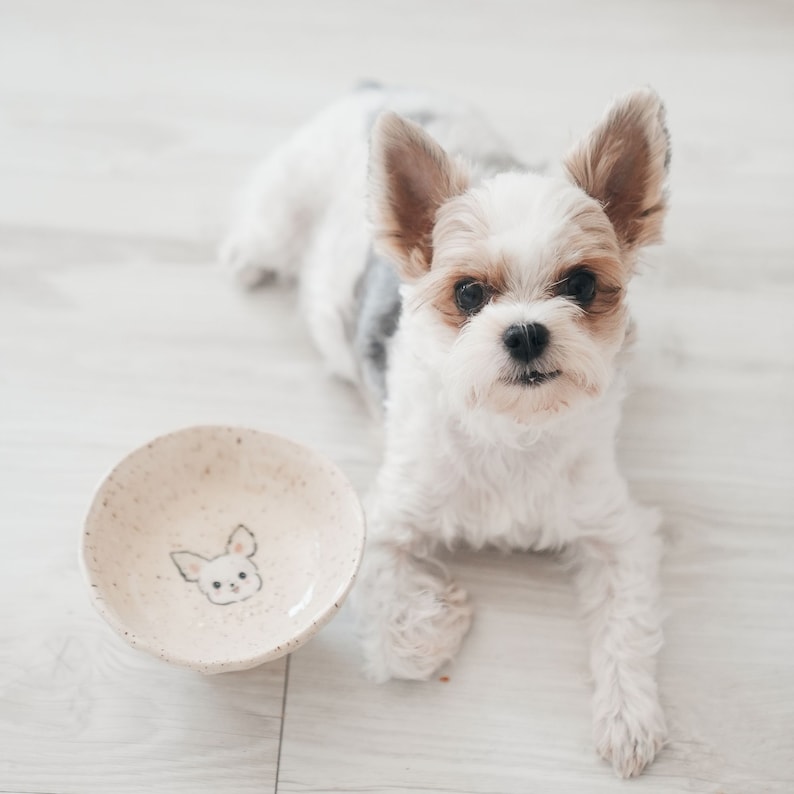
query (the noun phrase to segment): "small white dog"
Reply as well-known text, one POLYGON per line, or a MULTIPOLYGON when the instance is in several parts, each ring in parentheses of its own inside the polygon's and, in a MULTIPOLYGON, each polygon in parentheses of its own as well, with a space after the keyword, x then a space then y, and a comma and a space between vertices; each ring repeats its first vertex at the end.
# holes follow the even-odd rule
POLYGON ((522 550, 566 550, 572 560, 591 639, 595 746, 621 776, 638 775, 663 744, 666 731, 655 679, 655 658, 662 641, 658 593, 659 541, 657 514, 634 503, 615 461, 615 440, 624 392, 623 356, 633 336, 625 295, 641 248, 660 240, 666 208, 665 184, 670 155, 662 103, 652 90, 638 90, 613 103, 602 120, 566 157, 564 178, 529 173, 470 109, 420 93, 365 86, 312 121, 263 164, 222 255, 249 286, 277 275, 299 274, 303 306, 315 342, 337 373, 360 384, 375 405, 383 405, 386 449, 368 509, 369 542, 355 597, 370 677, 425 679, 455 655, 472 619, 465 595, 433 557, 439 546, 494 546, 522 550))

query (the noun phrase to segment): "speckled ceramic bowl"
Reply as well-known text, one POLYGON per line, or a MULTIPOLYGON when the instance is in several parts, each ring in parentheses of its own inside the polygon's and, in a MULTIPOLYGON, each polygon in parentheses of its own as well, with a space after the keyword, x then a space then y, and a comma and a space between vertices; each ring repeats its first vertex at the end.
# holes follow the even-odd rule
POLYGON ((352 585, 363 551, 365 528, 361 506, 351 485, 334 465, 309 449, 270 434, 232 427, 193 427, 158 438, 125 458, 100 485, 86 519, 81 548, 82 566, 96 607, 108 622, 129 644, 167 661, 207 673, 247 669, 293 651, 313 636, 337 611, 352 585))

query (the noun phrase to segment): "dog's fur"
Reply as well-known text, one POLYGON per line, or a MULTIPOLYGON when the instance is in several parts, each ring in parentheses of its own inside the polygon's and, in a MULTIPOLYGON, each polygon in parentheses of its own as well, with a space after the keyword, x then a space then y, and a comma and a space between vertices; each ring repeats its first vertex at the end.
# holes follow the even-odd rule
POLYGON ((566 551, 573 563, 591 640, 596 747, 622 777, 640 773, 666 738, 655 678, 655 657, 662 641, 658 593, 658 516, 632 501, 614 455, 624 389, 623 358, 633 332, 625 296, 641 247, 660 240, 665 210, 669 143, 661 100, 649 89, 638 90, 615 102, 598 125, 565 157, 565 177, 540 176, 522 167, 481 120, 464 107, 418 93, 366 86, 325 112, 268 159, 254 178, 249 198, 222 254, 246 284, 299 272, 304 311, 316 343, 337 374, 359 383, 374 405, 384 407, 384 457, 368 508, 369 542, 354 598, 370 677, 425 679, 456 654, 472 618, 466 597, 433 556, 440 545, 566 551))

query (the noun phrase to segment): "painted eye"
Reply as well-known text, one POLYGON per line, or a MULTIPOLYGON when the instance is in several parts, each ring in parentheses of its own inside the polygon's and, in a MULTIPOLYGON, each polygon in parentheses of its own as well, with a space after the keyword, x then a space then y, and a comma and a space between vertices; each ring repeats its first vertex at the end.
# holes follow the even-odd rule
POLYGON ((570 274, 562 286, 564 294, 574 300, 581 305, 585 305, 591 302, 595 296, 597 283, 595 275, 587 269, 579 269, 570 274))
POLYGON ((221 582, 217 581, 214 581, 212 584, 213 588, 218 589, 222 588, 221 587, 221 582))
POLYGON ((466 279, 459 282, 455 285, 455 297, 458 308, 466 314, 473 314, 480 310, 486 301, 488 296, 484 285, 471 279, 466 279))
POLYGON ((241 572, 239 573, 239 577, 242 581, 243 580, 246 578, 247 574, 245 572, 241 572))

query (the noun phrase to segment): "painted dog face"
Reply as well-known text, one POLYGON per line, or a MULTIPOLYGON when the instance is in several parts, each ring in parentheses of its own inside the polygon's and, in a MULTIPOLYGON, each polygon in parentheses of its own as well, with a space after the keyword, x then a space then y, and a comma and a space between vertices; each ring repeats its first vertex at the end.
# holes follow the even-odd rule
POLYGON ((257 568, 251 559, 257 548, 254 536, 245 526, 241 525, 234 530, 227 544, 226 553, 213 559, 209 559, 188 551, 172 552, 171 557, 184 579, 189 582, 196 582, 200 590, 213 604, 225 605, 245 600, 249 598, 261 589, 262 581, 257 568))

